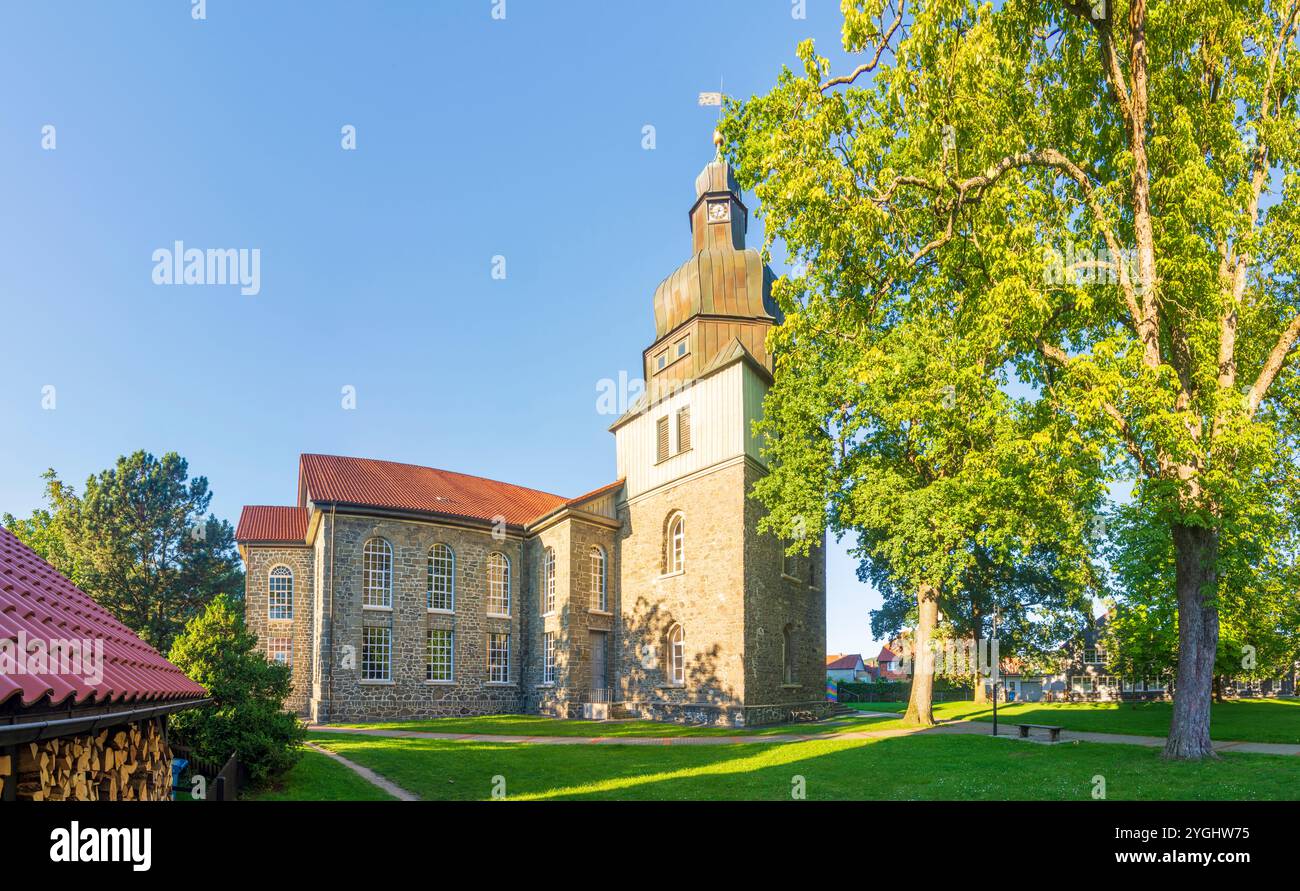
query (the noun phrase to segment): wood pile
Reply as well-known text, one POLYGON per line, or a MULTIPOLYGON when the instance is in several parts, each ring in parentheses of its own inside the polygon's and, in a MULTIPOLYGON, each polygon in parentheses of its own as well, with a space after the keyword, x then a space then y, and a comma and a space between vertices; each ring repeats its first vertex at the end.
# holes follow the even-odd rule
POLYGON ((0 775, 6 782, 17 782, 17 800, 44 801, 129 801, 166 799, 170 796, 172 754, 156 719, 104 729, 96 732, 51 739, 19 746, 16 764, 5 764, 5 756, 0 756, 0 775))

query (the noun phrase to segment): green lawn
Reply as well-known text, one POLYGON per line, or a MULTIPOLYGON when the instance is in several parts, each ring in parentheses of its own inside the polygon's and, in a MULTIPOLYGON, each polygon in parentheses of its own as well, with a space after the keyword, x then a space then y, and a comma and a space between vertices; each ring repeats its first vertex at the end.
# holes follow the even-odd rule
POLYGON ((525 736, 603 737, 648 737, 793 735, 819 734, 875 726, 881 719, 872 720, 863 718, 802 724, 771 725, 755 728, 697 727, 686 725, 646 721, 623 721, 603 722, 579 720, 565 720, 533 715, 490 715, 486 716, 340 725, 344 727, 463 734, 479 734, 525 736))
POLYGON ((538 745, 366 737, 317 733, 310 738, 429 800, 476 800, 490 798, 494 777, 504 778, 506 796, 512 799, 789 800, 797 777, 803 777, 808 800, 964 800, 1090 800, 1095 776, 1105 776, 1108 799, 1295 799, 1300 796, 1300 758, 1225 753, 1220 761, 1196 764, 1163 762, 1156 750, 1135 746, 1081 743, 1049 746, 969 735, 916 735, 876 740, 827 739, 796 743, 689 746, 538 745))
MULTIPOLYGON (((1076 731, 1159 736, 1168 736, 1173 703, 1165 702, 1143 703, 1018 703, 998 704, 999 721, 1054 724, 1076 731)), ((1214 740, 1300 744, 1300 700, 1279 700, 1261 699, 1216 703, 1212 705, 1211 735, 1214 740)), ((935 703, 935 718, 941 720, 964 719, 992 721, 992 706, 965 702, 935 703)), ((857 703, 852 706, 865 711, 904 712, 907 703, 857 703)))
POLYGON ((274 787, 247 792, 241 797, 245 800, 274 801, 384 801, 394 800, 391 796, 360 777, 352 770, 324 755, 310 749, 304 749, 298 762, 274 787))

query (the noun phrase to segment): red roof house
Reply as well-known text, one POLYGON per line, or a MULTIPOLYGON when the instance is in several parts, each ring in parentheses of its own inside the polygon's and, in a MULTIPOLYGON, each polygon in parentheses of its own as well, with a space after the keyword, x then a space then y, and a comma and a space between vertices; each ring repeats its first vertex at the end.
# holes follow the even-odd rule
POLYGON ((163 797, 170 792, 170 755, 158 717, 207 702, 206 690, 188 677, 8 531, 0 527, 0 797, 39 800, 66 798, 97 799, 102 782, 115 798, 163 797), (39 757, 58 752, 62 740, 77 739, 80 750, 110 751, 119 732, 132 755, 133 773, 125 777, 115 768, 113 780, 95 774, 112 758, 86 759, 86 763, 55 770, 49 758, 42 770, 39 757))

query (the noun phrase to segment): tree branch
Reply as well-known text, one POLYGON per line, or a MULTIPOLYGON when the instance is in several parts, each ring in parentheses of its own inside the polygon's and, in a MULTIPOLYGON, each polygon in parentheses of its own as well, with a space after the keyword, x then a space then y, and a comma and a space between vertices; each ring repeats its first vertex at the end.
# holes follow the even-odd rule
MULTIPOLYGON (((1158 469, 1152 464, 1143 450, 1134 430, 1122 413, 1111 402, 1103 401, 1100 406, 1116 425, 1126 448, 1136 461, 1141 469, 1148 477, 1155 478, 1159 476, 1158 469)), ((1046 360, 1055 364, 1063 369, 1067 369, 1071 361, 1065 351, 1059 347, 1039 339, 1038 344, 1040 352, 1046 360)))
POLYGON ((904 15, 906 0, 900 0, 898 12, 894 21, 883 35, 872 59, 853 70, 850 74, 833 78, 825 82, 819 87, 819 91, 824 93, 828 90, 841 85, 849 85, 855 82, 858 77, 875 69, 881 61, 883 54, 889 47, 890 41, 902 22, 904 15))
POLYGON ((1249 391, 1247 398, 1247 417, 1253 417, 1272 383, 1283 368, 1293 346, 1300 337, 1300 313, 1291 322, 1282 334, 1267 358, 1261 372, 1249 391))

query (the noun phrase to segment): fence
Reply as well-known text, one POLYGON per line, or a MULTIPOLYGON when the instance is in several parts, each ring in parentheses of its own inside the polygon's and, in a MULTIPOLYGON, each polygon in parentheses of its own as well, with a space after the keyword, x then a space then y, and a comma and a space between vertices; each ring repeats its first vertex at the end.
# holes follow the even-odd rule
MULTIPOLYGON (((869 684, 846 682, 840 682, 838 686, 838 701, 842 703, 905 702, 909 700, 911 689, 910 683, 873 683, 869 684)), ((972 699, 973 693, 970 688, 956 687, 936 687, 932 691, 933 702, 963 701, 972 699)))
POLYGON ((192 749, 186 746, 173 744, 173 758, 183 759, 188 762, 177 786, 173 790, 178 794, 192 794, 193 786, 192 780, 196 777, 202 777, 206 783, 205 800, 212 801, 232 801, 237 800, 239 792, 247 782, 247 773, 233 753, 223 764, 215 761, 205 760, 194 755, 192 749))

